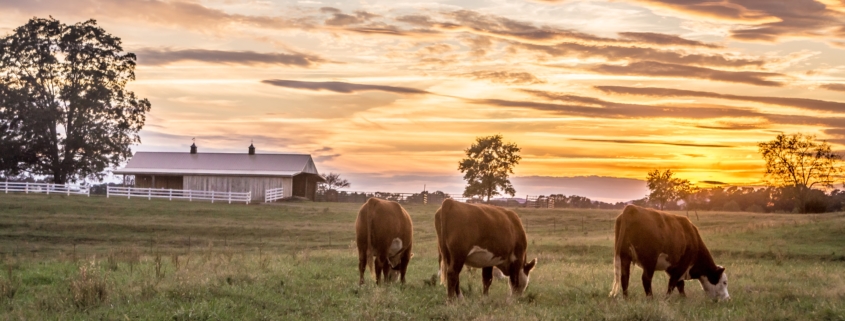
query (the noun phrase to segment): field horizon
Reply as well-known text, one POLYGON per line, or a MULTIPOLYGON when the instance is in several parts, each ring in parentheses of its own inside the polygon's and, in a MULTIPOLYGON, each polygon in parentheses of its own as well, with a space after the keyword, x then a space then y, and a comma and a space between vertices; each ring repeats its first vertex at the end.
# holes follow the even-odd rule
POLYGON ((414 254, 405 285, 376 286, 369 276, 364 286, 357 286, 357 252, 354 242, 354 222, 360 204, 343 203, 215 204, 194 202, 45 195, 0 194, 0 307, 3 319, 153 319, 157 320, 288 319, 493 320, 497 319, 560 320, 845 320, 845 237, 845 213, 809 214, 778 214, 707 212, 689 213, 717 262, 727 268, 731 301, 715 303, 705 298, 698 284, 687 283, 687 298, 665 297, 666 277, 661 272, 654 275, 655 298, 645 298, 639 277, 642 270, 633 267, 629 299, 607 298, 613 279, 612 252, 612 227, 619 210, 551 209, 514 208, 522 219, 529 237, 528 256, 539 258, 526 293, 520 297, 509 297, 506 282, 495 281, 488 297, 481 296, 481 273, 464 270, 462 283, 466 299, 446 304, 446 291, 436 278, 437 264, 433 216, 440 204, 405 205, 414 222, 414 254))

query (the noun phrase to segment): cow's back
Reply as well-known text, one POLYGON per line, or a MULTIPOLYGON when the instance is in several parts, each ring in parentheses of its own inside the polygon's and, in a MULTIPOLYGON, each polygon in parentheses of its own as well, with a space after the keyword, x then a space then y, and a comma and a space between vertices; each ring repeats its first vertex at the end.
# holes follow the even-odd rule
POLYGON ((615 246, 617 254, 623 251, 630 251, 636 249, 636 253, 629 253, 636 258, 644 254, 660 255, 665 254, 673 261, 681 260, 697 252, 700 242, 700 237, 696 228, 687 218, 629 204, 617 218, 616 223, 616 242, 615 246))
POLYGON ((393 244, 395 238, 399 238, 402 242, 402 249, 408 248, 411 245, 413 228, 411 219, 409 215, 398 203, 372 198, 367 202, 369 221, 369 228, 371 247, 373 247, 378 251, 385 250, 381 248, 393 244))
POLYGON ((477 246, 495 253, 508 253, 519 252, 523 254, 527 245, 524 228, 517 214, 512 211, 503 208, 481 204, 477 205, 471 205, 448 199, 443 202, 440 210, 435 215, 438 232, 438 237, 442 239, 441 243, 448 247, 453 251, 464 253, 468 252, 471 248, 477 246), (490 233, 495 233, 495 238, 491 237, 490 233))

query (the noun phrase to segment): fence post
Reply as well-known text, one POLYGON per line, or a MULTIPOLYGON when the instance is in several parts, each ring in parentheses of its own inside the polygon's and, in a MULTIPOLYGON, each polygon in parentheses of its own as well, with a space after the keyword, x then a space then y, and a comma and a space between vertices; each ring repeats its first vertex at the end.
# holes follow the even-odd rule
POLYGON ((148 191, 148 200, 151 200, 151 192, 152 188, 149 188, 148 191))
POLYGON ((192 202, 192 190, 188 190, 189 194, 189 202, 192 202))
POLYGON ((107 191, 107 198, 111 197, 110 196, 110 192, 111 186, 106 185, 107 191))
POLYGON ((212 189, 211 194, 211 202, 213 205, 214 201, 214 192, 212 189))
POLYGON ((131 187, 128 187, 127 196, 128 199, 132 198, 131 197, 131 187))
POLYGON ((169 200, 173 201, 172 200, 172 187, 169 191, 169 200))
POLYGON ((27 195, 28 193, 28 182, 25 182, 25 191, 27 195))
POLYGON ((6 181, 5 184, 5 192, 7 195, 8 191, 8 181, 6 181))
POLYGON ((231 204, 231 190, 228 194, 228 203, 231 204))

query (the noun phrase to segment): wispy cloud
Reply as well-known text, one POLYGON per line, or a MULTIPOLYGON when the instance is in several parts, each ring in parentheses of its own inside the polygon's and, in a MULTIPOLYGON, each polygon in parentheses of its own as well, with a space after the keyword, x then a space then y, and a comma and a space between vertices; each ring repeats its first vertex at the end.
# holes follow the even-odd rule
POLYGON ((476 71, 471 73, 461 74, 461 76, 469 77, 478 80, 487 80, 495 83, 506 84, 519 84, 523 85, 530 84, 539 84, 547 82, 528 72, 519 72, 497 71, 476 71))
POLYGON ((59 13, 69 13, 86 17, 106 17, 110 19, 128 19, 162 25, 184 28, 204 32, 220 32, 235 26, 249 26, 272 29, 308 28, 314 25, 314 21, 307 17, 293 17, 237 14, 206 6, 195 1, 177 0, 170 1, 162 0, 129 1, 115 0, 80 0, 76 1, 54 0, 30 1, 0 1, 0 8, 7 10, 15 10, 28 14, 36 14, 45 15, 59 13))
POLYGON ((831 29, 842 26, 845 22, 845 2, 833 0, 797 0, 775 1, 745 0, 727 0, 718 2, 709 0, 628 0, 634 2, 666 8, 687 14, 704 18, 721 20, 740 24, 751 25, 755 27, 739 27, 730 31, 732 39, 747 41, 777 41, 787 37, 828 38, 834 39, 841 38, 841 34, 831 33, 831 29))
POLYGON ((720 54, 692 54, 684 52, 643 47, 638 47, 607 45, 589 45, 577 43, 562 43, 554 45, 542 45, 519 43, 513 45, 519 49, 541 53, 554 57, 597 58, 601 58, 611 62, 624 61, 657 61, 665 63, 688 65, 708 66, 737 68, 742 67, 760 67, 765 65, 765 61, 758 59, 738 58, 720 54))
POLYGON ((814 99, 798 98, 749 96, 724 94, 709 92, 651 87, 600 86, 596 86, 595 88, 605 93, 631 95, 635 95, 657 97, 702 97, 754 102, 813 110, 827 111, 832 112, 845 112, 845 103, 841 102, 827 101, 814 99))
POLYGON ((829 84, 824 84, 820 86, 821 88, 834 91, 845 91, 845 84, 831 83, 829 84))
POLYGON ((786 78, 783 74, 767 72, 737 71, 727 71, 707 68, 674 64, 669 64, 651 61, 641 61, 622 66, 605 64, 584 68, 587 70, 601 74, 622 75, 633 75, 661 77, 693 78, 738 83, 742 83, 760 86, 765 86, 780 87, 786 85, 782 82, 771 80, 771 78, 786 78))
POLYGON ((311 67, 319 64, 331 62, 329 60, 315 55, 296 53, 261 53, 249 51, 230 51, 199 49, 185 49, 181 50, 145 48, 135 51, 140 65, 165 65, 185 61, 194 61, 217 64, 248 65, 281 65, 303 67, 311 67))
POLYGON ((263 83, 286 88, 301 89, 316 91, 325 90, 340 93, 354 93, 364 91, 381 91, 402 94, 429 94, 428 91, 407 87, 402 87, 379 85, 355 84, 351 83, 331 81, 325 82, 316 82, 289 80, 272 79, 260 81, 263 83))
POLYGON ((569 139, 574 141, 591 142, 601 142, 605 143, 626 144, 637 144, 662 145, 692 147, 715 148, 730 148, 737 147, 732 145, 718 144, 704 144, 692 143, 674 142, 642 140, 634 140, 612 139, 584 139, 574 138, 576 139, 569 139))
POLYGON ((664 45, 675 46, 701 47, 708 48, 723 48, 723 46, 699 41, 686 39, 676 35, 648 32, 622 32, 618 34, 623 39, 635 41, 640 43, 664 45))

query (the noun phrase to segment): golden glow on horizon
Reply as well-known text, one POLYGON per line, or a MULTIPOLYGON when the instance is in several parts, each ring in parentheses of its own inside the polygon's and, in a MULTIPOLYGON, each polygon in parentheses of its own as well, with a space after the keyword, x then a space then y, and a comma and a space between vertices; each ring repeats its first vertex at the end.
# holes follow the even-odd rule
POLYGON ((240 152, 253 139, 261 152, 312 153, 321 171, 386 175, 459 176, 456 164, 475 137, 496 134, 521 146, 523 159, 516 169, 517 176, 605 176, 643 179, 651 168, 671 168, 683 179, 741 184, 760 184, 763 164, 756 146, 782 132, 805 132, 830 140, 840 150, 845 142, 845 56, 835 44, 845 24, 845 1, 815 0, 821 11, 787 6, 785 15, 777 5, 753 0, 697 1, 641 0, 544 3, 459 2, 400 4, 385 0, 331 5, 307 2, 179 0, 125 3, 115 0, 91 0, 91 8, 69 6, 60 0, 45 0, 35 5, 0 4, 0 30, 11 30, 33 16, 51 15, 68 24, 94 17, 109 32, 123 39, 125 50, 138 53, 137 79, 128 86, 153 104, 137 150, 183 150, 194 136, 203 150, 240 152), (179 10, 189 4, 193 10, 179 10))

